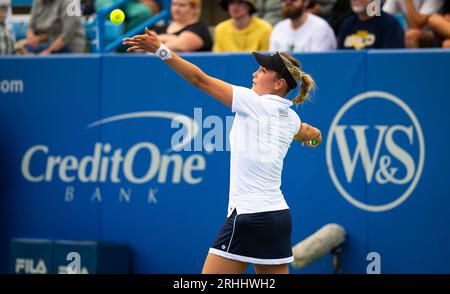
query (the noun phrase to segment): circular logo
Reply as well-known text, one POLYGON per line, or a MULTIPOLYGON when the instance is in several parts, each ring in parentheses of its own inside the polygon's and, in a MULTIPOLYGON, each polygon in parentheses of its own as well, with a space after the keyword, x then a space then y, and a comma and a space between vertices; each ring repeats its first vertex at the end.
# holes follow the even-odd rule
MULTIPOLYGON (((332 122, 327 136, 326 151, 326 160, 329 173, 334 185, 341 195, 353 205, 363 210, 374 212, 380 212, 389 210, 398 206, 406 200, 414 190, 421 176, 424 163, 425 151, 424 138, 419 121, 409 106, 396 96, 385 92, 371 91, 359 95, 346 102, 338 112, 332 122), (399 125, 390 126, 386 124, 375 126, 377 134, 374 146, 369 146, 366 136, 366 131, 371 127, 367 125, 348 126, 340 124, 344 117, 353 107, 362 102, 377 102, 381 100, 393 104, 404 112, 412 123, 410 127, 399 125), (391 183, 398 186, 407 186, 406 190, 395 194, 401 194, 395 200, 381 204, 369 204, 361 201, 348 189, 344 188, 343 180, 340 181, 335 169, 336 162, 333 162, 332 149, 335 143, 338 148, 344 174, 348 183, 352 183, 358 161, 361 160, 361 165, 365 172, 365 184, 370 184, 373 180, 380 185, 391 183), (418 157, 417 162, 403 149, 396 144, 394 138, 399 138, 394 133, 403 133, 409 143, 413 142, 414 129, 416 133, 418 144, 418 157), (385 142, 387 150, 405 166, 405 176, 401 179, 397 178, 398 168, 390 168, 392 161, 390 156, 386 155, 380 156, 382 142, 385 142), (349 132, 354 132, 353 140, 349 140, 355 145, 354 153, 350 154, 350 148, 346 137, 349 132)), ((385 189, 382 194, 390 193, 385 189)), ((390 120, 396 117, 389 117, 390 120)))

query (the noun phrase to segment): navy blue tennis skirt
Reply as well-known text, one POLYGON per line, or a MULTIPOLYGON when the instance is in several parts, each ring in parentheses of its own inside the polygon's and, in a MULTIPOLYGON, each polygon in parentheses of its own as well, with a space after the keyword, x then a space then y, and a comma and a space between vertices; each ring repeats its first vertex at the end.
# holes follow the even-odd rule
POLYGON ((237 215, 236 210, 226 219, 224 224, 209 250, 210 253, 234 260, 256 264, 270 264, 272 265, 289 263, 293 261, 291 238, 292 227, 290 209, 284 210, 237 215))

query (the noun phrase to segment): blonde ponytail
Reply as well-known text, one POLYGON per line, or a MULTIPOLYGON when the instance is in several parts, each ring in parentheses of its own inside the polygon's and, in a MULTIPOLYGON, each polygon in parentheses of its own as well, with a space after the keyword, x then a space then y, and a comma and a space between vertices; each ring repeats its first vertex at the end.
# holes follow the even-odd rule
POLYGON ((306 101, 309 97, 309 93, 314 90, 316 86, 314 81, 312 77, 308 74, 302 71, 300 63, 298 60, 288 53, 283 52, 279 54, 282 58, 283 62, 291 75, 297 83, 302 83, 299 90, 299 94, 292 101, 295 105, 301 104, 306 101))
POLYGON ((299 93, 296 98, 295 98, 291 101, 295 104, 301 104, 309 98, 309 92, 310 92, 316 88, 315 83, 313 79, 310 75, 303 72, 302 71, 301 78, 301 84, 300 88, 299 93))

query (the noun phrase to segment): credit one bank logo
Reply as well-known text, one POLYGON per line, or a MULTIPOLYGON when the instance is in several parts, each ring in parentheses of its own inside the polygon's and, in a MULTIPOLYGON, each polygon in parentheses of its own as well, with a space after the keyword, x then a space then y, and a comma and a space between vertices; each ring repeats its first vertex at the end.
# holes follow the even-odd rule
POLYGON ((22 94, 24 91, 24 84, 23 80, 0 80, 0 93, 3 94, 13 94, 17 93, 22 94))
POLYGON ((419 121, 409 106, 399 98, 388 93, 375 91, 361 94, 353 98, 343 105, 334 118, 330 127, 326 143, 326 158, 329 174, 336 188, 343 197, 353 205, 363 210, 374 212, 380 212, 392 209, 404 202, 413 192, 421 177, 425 159, 425 151, 424 138, 419 121))
MULTIPOLYGON (((96 184, 109 183, 127 185, 131 184, 140 185, 153 183, 164 184, 183 184, 194 185, 203 182, 202 173, 206 168, 206 161, 203 155, 197 153, 193 154, 174 152, 181 150, 193 140, 199 132, 200 127, 198 123, 188 116, 174 112, 148 111, 123 114, 110 117, 89 124, 86 128, 91 129, 113 123, 119 123, 130 120, 139 119, 162 119, 167 120, 168 124, 183 126, 184 134, 182 140, 168 149, 162 151, 157 144, 147 141, 136 142, 126 149, 106 142, 97 142, 93 144, 91 153, 83 156, 77 156, 69 154, 54 154, 50 146, 42 144, 29 147, 23 155, 21 165, 21 173, 25 180, 32 183, 49 183, 57 181, 69 184, 92 183, 96 184), (150 160, 138 160, 144 156, 150 160), (140 172, 136 173, 138 164, 140 172)), ((121 188, 118 194, 129 203, 131 188, 121 188)), ((102 202, 101 189, 97 188, 92 195, 93 201, 102 202)), ((66 202, 73 198, 74 186, 66 186, 66 202)), ((155 194, 157 189, 149 189, 149 202, 156 202, 155 194)))

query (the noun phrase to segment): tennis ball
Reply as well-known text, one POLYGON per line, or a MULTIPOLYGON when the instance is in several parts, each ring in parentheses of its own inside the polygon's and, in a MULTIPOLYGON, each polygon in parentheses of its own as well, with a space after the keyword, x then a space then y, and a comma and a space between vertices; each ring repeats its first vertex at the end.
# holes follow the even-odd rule
POLYGON ((110 14, 110 19, 112 23, 116 24, 120 24, 124 21, 125 17, 125 16, 124 12, 120 9, 114 9, 110 14))

